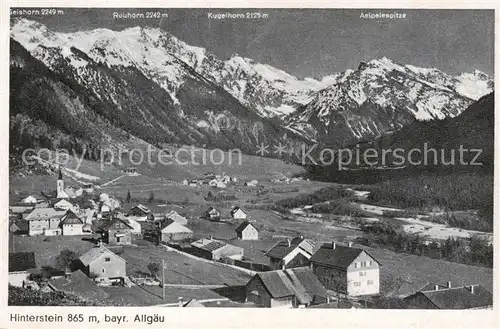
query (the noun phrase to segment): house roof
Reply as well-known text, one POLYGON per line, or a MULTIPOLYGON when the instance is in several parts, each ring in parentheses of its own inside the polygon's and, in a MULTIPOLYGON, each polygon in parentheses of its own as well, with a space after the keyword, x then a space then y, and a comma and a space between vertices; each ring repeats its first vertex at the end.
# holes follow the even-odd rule
POLYGON ((241 210, 244 214, 245 212, 239 207, 238 206, 234 207, 231 211, 230 214, 233 215, 238 211, 241 210))
POLYGON ((443 285, 435 284, 436 283, 430 283, 430 282, 426 284, 426 285, 419 289, 419 291, 431 291, 435 290, 436 285, 440 288, 438 289, 447 289, 447 286, 443 285))
POLYGON ((192 233, 192 231, 188 228, 171 219, 167 219, 161 222, 160 230, 164 233, 192 233))
POLYGON ((367 253, 363 249, 336 245, 334 250, 332 244, 325 244, 311 257, 310 261, 314 263, 342 268, 346 268, 351 265, 354 260, 363 252, 367 253))
POLYGON ((171 219, 175 221, 182 222, 187 222, 187 218, 181 215, 174 210, 173 210, 164 216, 168 219, 171 219))
POLYGON ((73 207, 74 205, 72 203, 65 199, 60 199, 59 201, 54 204, 54 207, 66 206, 73 207))
POLYGON ((220 211, 213 207, 209 207, 207 210, 207 213, 209 213, 213 211, 215 211, 219 213, 220 213, 220 211))
POLYGON ((49 280, 49 284, 57 290, 72 294, 84 299, 91 300, 101 300, 107 298, 108 294, 104 290, 98 286, 86 275, 80 270, 72 272, 68 278, 64 277, 61 277, 49 280))
POLYGON ((292 296, 296 296, 298 300, 301 304, 307 304, 313 301, 316 295, 318 296, 326 298, 327 294, 326 290, 311 270, 306 267, 298 268, 257 273, 256 275, 261 281, 267 290, 273 298, 278 298, 292 296))
POLYGON ((111 254, 113 255, 124 262, 126 262, 125 260, 114 253, 105 247, 101 245, 90 249, 82 255, 79 258, 82 263, 86 266, 87 266, 100 257, 104 254, 111 254))
POLYGON ((225 246, 227 244, 221 241, 211 239, 207 239, 203 238, 192 243, 191 245, 200 249, 211 252, 219 249, 225 246))
MULTIPOLYGON (((287 256, 287 255, 298 247, 304 242, 309 243, 306 239, 298 237, 288 240, 282 240, 277 243, 270 249, 266 253, 266 255, 273 258, 282 259, 287 256)), ((312 250, 309 250, 302 248, 306 253, 312 253, 312 250)))
POLYGON ((61 222, 62 225, 79 224, 84 224, 84 221, 80 218, 79 218, 77 214, 75 214, 72 210, 68 210, 64 216, 61 222))
POLYGON ((34 252, 18 252, 16 253, 9 253, 9 272, 25 271, 36 268, 35 256, 34 252))
POLYGON ((148 214, 150 212, 149 208, 148 208, 145 206, 141 204, 139 204, 137 205, 130 210, 135 209, 136 209, 136 208, 142 211, 143 213, 148 214))
POLYGON ((110 220, 104 220, 104 221, 99 227, 100 230, 105 231, 112 229, 116 224, 122 223, 129 229, 133 229, 133 228, 129 223, 127 219, 123 218, 122 219, 120 215, 113 215, 112 219, 110 220))
MULTIPOLYGON (((493 295, 489 292, 479 285, 474 285, 474 291, 472 294, 470 286, 456 287, 449 288, 430 291, 421 291, 416 293, 424 296, 439 309, 468 309, 472 308, 485 307, 493 305, 493 295)), ((408 299, 414 295, 407 297, 408 299)))
POLYGON ((55 209, 51 208, 35 208, 25 219, 29 221, 30 220, 39 220, 55 218, 59 218, 63 217, 66 213, 66 211, 59 211, 55 209))
POLYGON ((238 233, 240 233, 246 228, 248 227, 246 226, 251 226, 255 228, 258 232, 257 228, 248 221, 244 221, 234 230, 238 233))

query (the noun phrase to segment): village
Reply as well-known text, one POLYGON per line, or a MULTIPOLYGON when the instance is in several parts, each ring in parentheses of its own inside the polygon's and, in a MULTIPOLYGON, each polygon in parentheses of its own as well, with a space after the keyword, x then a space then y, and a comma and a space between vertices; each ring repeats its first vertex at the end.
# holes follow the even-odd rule
MULTIPOLYGON (((251 189, 253 195, 262 194, 262 184, 256 180, 242 180, 234 176, 209 172, 197 179, 185 179, 178 184, 183 187, 209 191, 201 204, 171 204, 169 208, 154 203, 152 193, 149 202, 132 202, 129 190, 124 202, 90 184, 65 187, 65 178, 59 168, 55 191, 38 196, 28 195, 10 205, 9 237, 9 286, 45 294, 60 292, 74 296, 85 301, 117 306, 210 307, 359 308, 378 308, 461 309, 492 308, 492 295, 484 286, 489 277, 471 282, 462 277, 441 275, 409 277, 412 270, 405 265, 415 262, 417 256, 405 262, 386 251, 365 247, 356 243, 356 231, 338 228, 335 234, 313 235, 306 227, 292 222, 278 213, 252 208, 252 203, 242 203, 229 192, 223 191, 230 188, 251 189), (291 230, 287 225, 295 225, 291 230)), ((314 184, 299 177, 275 179, 270 183, 283 185, 281 192, 293 190, 289 184, 314 184)), ((134 168, 127 168, 127 174, 133 176, 137 174, 134 168)), ((445 264, 440 262, 441 271, 446 272, 445 264)), ((318 224, 316 231, 323 231, 318 224)))

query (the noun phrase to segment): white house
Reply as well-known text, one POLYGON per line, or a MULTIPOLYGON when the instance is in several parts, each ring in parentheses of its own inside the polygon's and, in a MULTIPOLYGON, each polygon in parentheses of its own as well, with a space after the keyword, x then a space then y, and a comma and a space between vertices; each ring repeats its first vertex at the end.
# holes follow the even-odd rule
POLYGON ((247 215, 240 207, 236 206, 231 210, 230 215, 233 217, 231 218, 243 220, 247 218, 247 215))
POLYGON ((236 231, 238 239, 243 240, 258 240, 259 238, 259 232, 256 227, 249 222, 248 221, 244 221, 237 227, 235 231, 236 231))
POLYGON ((64 216, 63 217, 60 223, 60 226, 62 230, 62 235, 81 235, 85 234, 83 231, 84 221, 77 216, 72 210, 68 210, 64 216))
POLYGON ((324 244, 310 259, 312 269, 322 284, 328 289, 343 293, 351 296, 374 295, 379 294, 380 280, 380 266, 379 262, 364 250, 359 248, 353 248, 351 244, 347 246, 343 246, 333 243, 324 244))
POLYGON ((65 211, 71 210, 76 212, 77 210, 78 212, 77 206, 72 204, 72 203, 65 199, 62 199, 53 205, 53 209, 65 211))
POLYGON ((9 285, 20 287, 24 287, 24 283, 28 280, 30 270, 36 269, 35 256, 33 252, 19 252, 15 253, 9 253, 8 263, 9 267, 8 279, 9 285))
POLYGON ((224 182, 220 181, 217 181, 216 186, 218 188, 226 188, 227 186, 224 182))

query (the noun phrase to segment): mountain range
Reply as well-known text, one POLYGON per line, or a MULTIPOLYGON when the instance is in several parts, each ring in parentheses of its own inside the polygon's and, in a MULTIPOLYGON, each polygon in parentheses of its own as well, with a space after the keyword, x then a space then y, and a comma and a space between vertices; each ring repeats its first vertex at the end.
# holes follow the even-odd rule
POLYGON ((369 140, 386 132, 395 130, 417 121, 456 117, 475 101, 493 90, 493 79, 480 71, 453 76, 437 70, 399 64, 385 58, 360 63, 357 69, 331 74, 319 79, 310 78, 300 79, 279 69, 238 55, 222 60, 205 49, 187 44, 160 28, 135 27, 117 31, 105 29, 67 33, 52 31, 39 22, 18 18, 11 24, 11 111, 11 146, 20 147, 32 144, 59 147, 96 149, 110 145, 114 147, 132 144, 139 140, 155 144, 166 142, 228 149, 237 147, 252 155, 260 143, 296 146, 304 141, 340 145, 359 140, 369 140))

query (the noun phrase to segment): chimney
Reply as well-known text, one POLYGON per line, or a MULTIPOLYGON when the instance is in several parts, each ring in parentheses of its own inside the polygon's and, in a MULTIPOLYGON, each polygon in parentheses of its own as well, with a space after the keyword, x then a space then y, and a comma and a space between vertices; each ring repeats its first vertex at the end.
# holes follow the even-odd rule
POLYGON ((352 247, 352 243, 350 240, 348 243, 348 247, 351 248, 352 247))
POLYGON ((183 297, 178 297, 178 305, 179 307, 183 307, 183 297))
POLYGON ((438 291, 439 289, 439 285, 436 284, 435 286, 435 290, 438 291))
POLYGON ((70 279, 71 277, 71 271, 67 268, 66 267, 65 273, 65 277, 66 279, 70 279))
POLYGON ((330 302, 330 296, 327 296, 327 304, 331 303, 330 302))
POLYGON ((472 285, 471 284, 470 289, 471 294, 474 294, 474 285, 472 285))
POLYGON ((302 235, 300 235, 300 239, 303 240, 304 238, 304 236, 302 235))
POLYGON ((287 240, 288 247, 292 246, 291 245, 291 241, 292 240, 288 239, 287 240))
POLYGON ((336 248, 336 244, 333 240, 332 245, 332 249, 335 250, 336 248))
POLYGON ((451 288, 451 281, 448 281, 447 284, 447 288, 451 288))

